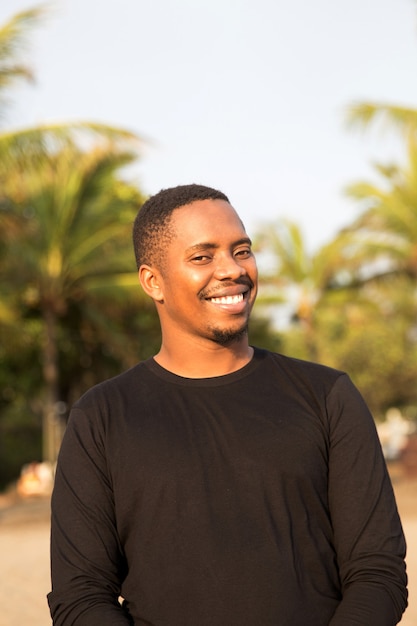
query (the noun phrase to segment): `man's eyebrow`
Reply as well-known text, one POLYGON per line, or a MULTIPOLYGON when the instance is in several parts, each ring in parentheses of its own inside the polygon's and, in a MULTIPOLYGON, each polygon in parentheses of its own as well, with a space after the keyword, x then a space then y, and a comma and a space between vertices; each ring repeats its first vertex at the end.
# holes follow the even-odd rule
POLYGON ((235 242, 234 245, 235 246, 246 244, 250 246, 252 246, 252 242, 250 238, 248 237, 244 237, 235 242))
MULTIPOLYGON (((186 249, 186 254, 190 254, 194 252, 202 251, 219 248, 219 244, 208 242, 201 242, 190 247, 186 249)), ((232 247, 235 247, 241 245, 246 244, 250 246, 252 245, 252 241, 249 237, 245 237, 233 242, 232 247)))

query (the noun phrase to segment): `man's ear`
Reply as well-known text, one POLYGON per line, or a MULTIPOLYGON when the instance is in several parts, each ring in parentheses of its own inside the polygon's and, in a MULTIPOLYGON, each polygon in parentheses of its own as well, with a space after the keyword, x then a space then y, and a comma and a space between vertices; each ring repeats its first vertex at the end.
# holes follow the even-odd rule
POLYGON ((140 266, 138 273, 139 277, 139 281, 145 293, 149 296, 155 301, 161 302, 163 300, 162 281, 159 271, 152 267, 144 264, 140 266))

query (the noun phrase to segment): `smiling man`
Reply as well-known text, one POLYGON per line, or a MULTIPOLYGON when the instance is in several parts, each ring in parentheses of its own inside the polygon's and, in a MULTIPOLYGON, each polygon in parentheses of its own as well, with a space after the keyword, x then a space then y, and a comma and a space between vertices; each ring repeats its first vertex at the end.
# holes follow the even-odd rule
MULTIPOLYGON (((223 375, 240 368, 250 360, 253 350, 249 347, 247 331, 250 313, 256 297, 257 287, 257 271, 255 259, 251 250, 251 243, 237 214, 223 195, 220 197, 195 200, 175 210, 162 222, 165 234, 161 233, 160 242, 156 244, 156 251, 148 251, 148 237, 146 227, 142 227, 142 220, 146 224, 148 208, 146 204, 138 216, 135 227, 135 245, 140 281, 144 290, 154 300, 160 318, 163 338, 160 352, 155 358, 156 362, 170 371, 192 378, 223 375)), ((160 193, 159 202, 172 197, 174 191, 169 190, 160 193)), ((203 193, 199 187, 191 187, 195 194, 198 189, 203 197, 207 192, 203 193)))
POLYGON ((91 389, 74 405, 59 457, 52 506, 52 590, 49 601, 55 626, 145 626, 394 626, 406 607, 405 543, 392 489, 371 415, 346 373, 252 347, 248 338, 248 322, 257 293, 257 271, 250 240, 237 213, 223 193, 201 185, 187 185, 161 191, 146 202, 134 222, 134 245, 141 286, 154 302, 160 319, 162 336, 160 352, 130 370, 91 389))

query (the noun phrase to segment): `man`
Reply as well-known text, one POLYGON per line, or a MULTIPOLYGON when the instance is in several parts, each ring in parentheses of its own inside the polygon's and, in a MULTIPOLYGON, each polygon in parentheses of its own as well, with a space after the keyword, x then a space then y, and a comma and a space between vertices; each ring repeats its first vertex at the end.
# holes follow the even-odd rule
POLYGON ((250 241, 239 218, 223 193, 203 186, 189 185, 161 191, 145 203, 134 224, 134 240, 140 283, 156 305, 163 333, 159 353, 119 376, 93 388, 74 406, 60 453, 52 504, 52 591, 48 598, 55 625, 96 626, 148 625, 187 626, 392 626, 399 621, 406 606, 405 544, 396 505, 372 418, 360 396, 345 373, 251 347, 248 341, 248 322, 257 291, 257 271, 250 241))

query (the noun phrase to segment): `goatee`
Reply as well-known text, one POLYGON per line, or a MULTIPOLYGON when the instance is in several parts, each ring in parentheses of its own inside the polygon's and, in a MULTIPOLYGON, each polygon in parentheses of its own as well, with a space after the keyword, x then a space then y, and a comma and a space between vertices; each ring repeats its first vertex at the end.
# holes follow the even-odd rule
POLYGON ((239 330, 224 330, 216 328, 212 329, 212 340, 220 345, 226 346, 232 343, 239 341, 243 336, 247 334, 248 330, 248 326, 247 324, 239 330))

